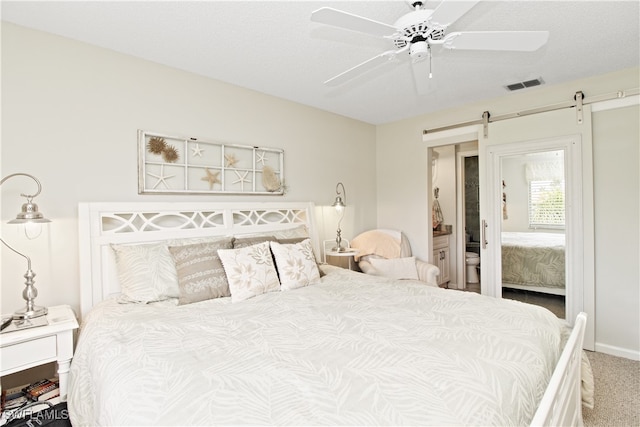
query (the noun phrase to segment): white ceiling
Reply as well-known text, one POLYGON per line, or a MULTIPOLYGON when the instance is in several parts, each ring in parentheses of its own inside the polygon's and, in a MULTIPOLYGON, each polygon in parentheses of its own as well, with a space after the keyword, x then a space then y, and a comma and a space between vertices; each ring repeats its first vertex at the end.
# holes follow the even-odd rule
MULTIPOLYGON (((467 103, 506 95, 505 85, 540 77, 549 85, 640 65, 640 2, 636 0, 616 1, 483 1, 452 25, 448 31, 515 30, 545 30, 550 32, 548 43, 536 52, 515 52, 434 50, 433 77, 427 95, 417 96, 409 63, 406 59, 387 63, 339 87, 324 87, 323 81, 392 47, 391 41, 309 21, 313 10, 328 6, 390 24, 411 10, 404 1, 156 1, 12 1, 2 0, 2 20, 71 38, 188 71, 374 124, 385 123, 467 103)), ((440 1, 426 1, 428 7, 435 8, 440 1)))

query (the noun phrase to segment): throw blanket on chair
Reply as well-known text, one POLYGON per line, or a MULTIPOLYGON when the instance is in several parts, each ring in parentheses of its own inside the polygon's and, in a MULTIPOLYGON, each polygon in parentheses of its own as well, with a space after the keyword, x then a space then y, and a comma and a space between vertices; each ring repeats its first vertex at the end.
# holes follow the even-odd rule
POLYGON ((356 262, 365 256, 374 254, 388 259, 399 258, 401 254, 401 232, 390 230, 370 230, 359 235, 351 241, 351 248, 358 249, 358 253, 354 256, 356 262))

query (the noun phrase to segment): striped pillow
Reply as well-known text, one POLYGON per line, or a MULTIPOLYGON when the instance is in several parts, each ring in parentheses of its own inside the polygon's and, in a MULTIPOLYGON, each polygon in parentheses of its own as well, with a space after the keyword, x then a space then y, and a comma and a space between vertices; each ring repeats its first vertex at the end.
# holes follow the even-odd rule
POLYGON ((174 260, 178 278, 179 290, 179 306, 205 300, 230 296, 229 287, 223 266, 217 253, 218 249, 232 249, 232 238, 220 241, 178 246, 172 246, 168 248, 174 260))

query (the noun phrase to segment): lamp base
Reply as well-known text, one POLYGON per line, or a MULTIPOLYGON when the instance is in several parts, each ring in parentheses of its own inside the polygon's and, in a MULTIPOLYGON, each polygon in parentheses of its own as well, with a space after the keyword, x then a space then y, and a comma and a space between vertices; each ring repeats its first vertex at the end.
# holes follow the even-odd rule
POLYGON ((348 248, 340 246, 341 247, 334 247, 330 250, 333 252, 339 252, 337 253, 347 252, 348 250, 348 248))
POLYGON ((21 320, 35 318, 43 316, 48 313, 48 309, 45 307, 35 306, 30 310, 26 307, 22 309, 16 311, 12 316, 14 320, 21 320))

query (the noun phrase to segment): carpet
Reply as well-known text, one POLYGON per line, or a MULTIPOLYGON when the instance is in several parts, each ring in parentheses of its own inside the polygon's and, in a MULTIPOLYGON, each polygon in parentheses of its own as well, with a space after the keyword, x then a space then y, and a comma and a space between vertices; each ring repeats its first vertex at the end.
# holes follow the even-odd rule
POLYGON ((594 398, 595 402, 592 410, 583 407, 583 415, 585 427, 640 426, 640 362, 597 352, 586 351, 587 355, 591 364, 594 376, 595 387, 594 398))

